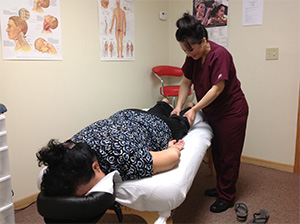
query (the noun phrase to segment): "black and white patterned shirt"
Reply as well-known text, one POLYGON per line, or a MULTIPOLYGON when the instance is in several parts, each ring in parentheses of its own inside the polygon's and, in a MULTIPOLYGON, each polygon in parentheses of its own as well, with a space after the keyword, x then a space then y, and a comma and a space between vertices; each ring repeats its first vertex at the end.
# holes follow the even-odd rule
POLYGON ((90 147, 96 151, 99 163, 102 171, 107 174, 115 170, 118 170, 123 180, 141 179, 141 178, 153 176, 153 160, 149 151, 160 151, 166 149, 168 145, 168 143, 172 138, 171 130, 166 123, 155 115, 148 114, 139 110, 123 110, 116 113, 107 119, 98 121, 86 127, 76 134, 70 140, 76 143, 82 142, 87 143, 90 147))

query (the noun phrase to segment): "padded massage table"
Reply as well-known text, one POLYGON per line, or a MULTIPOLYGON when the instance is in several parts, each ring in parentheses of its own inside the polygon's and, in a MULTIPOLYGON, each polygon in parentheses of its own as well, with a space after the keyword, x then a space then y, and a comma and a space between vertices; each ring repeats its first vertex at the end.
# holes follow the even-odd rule
MULTIPOLYGON (((166 224, 168 219, 171 215, 171 211, 178 207, 184 201, 196 175, 207 150, 210 147, 213 136, 212 129, 204 119, 202 112, 198 112, 196 115, 195 121, 188 133, 184 138, 185 145, 181 152, 180 161, 178 167, 169 171, 158 174, 151 177, 137 180, 132 180, 122 181, 117 170, 109 174, 90 190, 87 194, 88 195, 94 192, 106 192, 111 194, 115 194, 115 201, 124 206, 139 211, 158 212, 159 217, 155 222, 155 224, 166 224)), ((39 179, 38 184, 39 185, 43 171, 42 169, 39 179)))

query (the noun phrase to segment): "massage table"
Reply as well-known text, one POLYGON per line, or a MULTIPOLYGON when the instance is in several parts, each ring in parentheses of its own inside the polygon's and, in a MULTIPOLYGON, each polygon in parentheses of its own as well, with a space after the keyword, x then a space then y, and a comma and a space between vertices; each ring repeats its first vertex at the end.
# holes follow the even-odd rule
MULTIPOLYGON (((191 127, 187 135, 184 137, 185 145, 181 152, 181 155, 179 165, 175 168, 169 171, 158 174, 151 177, 137 180, 132 180, 122 181, 117 171, 110 173, 89 191, 86 197, 93 197, 88 200, 92 201, 95 193, 103 192, 108 195, 113 195, 114 200, 122 206, 131 210, 149 213, 150 212, 158 212, 158 217, 154 223, 157 224, 166 224, 168 219, 171 215, 171 211, 177 208, 184 201, 196 175, 205 155, 206 151, 210 147, 213 136, 212 129, 205 120, 202 112, 197 112, 194 123, 191 127)), ((49 210, 48 209, 49 200, 43 201, 43 198, 38 198, 37 204, 39 213, 45 218, 49 210), (47 209, 43 209, 46 205, 47 209)), ((39 185, 42 177, 44 168, 41 172, 38 179, 38 185, 39 185)), ((112 209, 113 204, 110 199, 110 204, 108 208, 112 209)), ((118 215, 118 209, 113 208, 118 215)), ((106 209, 102 211, 102 215, 105 213, 106 209)), ((54 203, 53 207, 57 207, 54 203)), ((84 205, 89 204, 85 202, 84 205)))

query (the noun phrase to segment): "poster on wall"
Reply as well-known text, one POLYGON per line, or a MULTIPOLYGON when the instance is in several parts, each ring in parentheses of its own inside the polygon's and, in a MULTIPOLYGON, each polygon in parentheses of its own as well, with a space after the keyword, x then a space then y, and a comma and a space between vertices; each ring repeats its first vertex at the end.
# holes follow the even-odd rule
POLYGON ((228 22, 227 20, 228 16, 228 6, 229 0, 193 0, 193 15, 207 28, 208 36, 209 40, 213 41, 225 47, 229 46, 228 45, 228 30, 227 26, 228 22))
POLYGON ((249 26, 262 25, 263 21, 263 9, 264 1, 262 0, 243 0, 243 8, 242 13, 243 11, 242 22, 243 26, 249 26))
POLYGON ((2 55, 4 60, 62 60, 62 48, 60 20, 60 0, 9 0, 5 1, 1 0, 0 4, 2 55))
POLYGON ((100 50, 100 56, 101 60, 114 61, 128 61, 135 60, 135 29, 134 6, 134 0, 98 0, 99 24, 100 50))

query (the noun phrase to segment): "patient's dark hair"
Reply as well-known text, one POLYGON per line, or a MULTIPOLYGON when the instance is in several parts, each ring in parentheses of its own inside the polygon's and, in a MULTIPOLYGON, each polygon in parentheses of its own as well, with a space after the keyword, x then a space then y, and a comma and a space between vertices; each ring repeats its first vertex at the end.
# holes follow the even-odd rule
POLYGON ((50 196, 67 196, 74 195, 76 190, 79 185, 87 183, 94 176, 94 172, 92 168, 92 165, 96 158, 95 152, 85 143, 74 143, 70 141, 63 143, 57 141, 52 139, 51 141, 36 154, 38 161, 39 166, 43 165, 48 166, 46 172, 43 176, 41 186, 41 190, 45 192, 45 195, 50 196))
POLYGON ((207 31, 203 25, 202 26, 201 21, 198 20, 193 16, 187 13, 184 13, 183 17, 177 20, 176 25, 178 29, 177 30, 175 35, 177 40, 178 41, 184 43, 188 49, 192 49, 191 44, 200 44, 204 36, 208 41, 208 35, 207 31))

